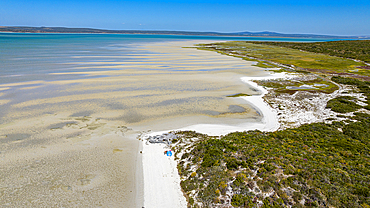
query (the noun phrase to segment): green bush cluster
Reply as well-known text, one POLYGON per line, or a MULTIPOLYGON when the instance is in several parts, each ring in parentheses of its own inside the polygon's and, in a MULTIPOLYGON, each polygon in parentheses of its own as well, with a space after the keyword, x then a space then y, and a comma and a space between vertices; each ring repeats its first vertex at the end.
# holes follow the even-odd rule
POLYGON ((251 204, 255 205, 254 204, 249 196, 244 195, 240 194, 234 194, 232 198, 231 205, 235 207, 253 207, 251 206, 247 206, 249 205, 253 205, 251 204))
POLYGON ((352 101, 355 99, 353 97, 345 96, 341 96, 328 101, 326 108, 331 108, 331 110, 332 110, 339 113, 344 113, 353 112, 357 110, 362 108, 363 107, 359 105, 352 101))

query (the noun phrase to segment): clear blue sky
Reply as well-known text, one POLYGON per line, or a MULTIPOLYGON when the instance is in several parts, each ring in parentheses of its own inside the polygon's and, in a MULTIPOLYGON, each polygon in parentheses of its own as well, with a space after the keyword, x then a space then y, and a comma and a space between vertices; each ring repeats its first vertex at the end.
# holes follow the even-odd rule
POLYGON ((129 1, 111 0, 0 0, 0 26, 50 26, 85 27, 107 29, 121 29, 196 31, 234 32, 247 31, 270 31, 286 33, 306 33, 344 35, 370 35, 370 0, 281 0, 252 0, 230 0, 226 1, 216 0, 171 0, 160 0, 156 1, 146 0, 129 1))

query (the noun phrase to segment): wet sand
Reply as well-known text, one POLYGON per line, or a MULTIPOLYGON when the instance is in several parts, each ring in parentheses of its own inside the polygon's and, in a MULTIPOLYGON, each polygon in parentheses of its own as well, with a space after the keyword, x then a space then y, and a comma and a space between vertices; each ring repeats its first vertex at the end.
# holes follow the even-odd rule
POLYGON ((78 62, 78 56, 75 63, 66 63, 66 65, 79 65, 71 72, 58 74, 61 78, 54 81, 37 80, 19 83, 0 84, 0 188, 0 206, 5 207, 75 206, 132 207, 141 207, 143 202, 143 191, 140 146, 140 141, 136 139, 138 135, 149 130, 158 131, 174 129, 197 124, 235 124, 248 122, 253 123, 262 121, 261 115, 243 99, 226 97, 238 93, 259 94, 240 80, 242 76, 263 76, 267 74, 263 69, 251 66, 252 62, 247 62, 236 58, 224 56, 211 52, 181 47, 194 45, 194 40, 185 42, 166 42, 137 46, 137 51, 132 57, 136 61, 94 62, 78 62), (74 75, 75 79, 62 79, 67 76, 74 75))

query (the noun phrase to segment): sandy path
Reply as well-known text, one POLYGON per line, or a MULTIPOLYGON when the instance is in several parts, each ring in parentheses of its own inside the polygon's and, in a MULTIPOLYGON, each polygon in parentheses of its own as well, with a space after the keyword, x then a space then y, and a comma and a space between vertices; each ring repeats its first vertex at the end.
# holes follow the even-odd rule
POLYGON ((146 145, 144 142, 143 147, 143 159, 144 187, 144 208, 171 207, 186 207, 187 203, 185 197, 184 197, 180 187, 180 177, 177 170, 177 164, 173 156, 168 156, 164 155, 164 151, 169 149, 163 144, 151 145, 146 145))

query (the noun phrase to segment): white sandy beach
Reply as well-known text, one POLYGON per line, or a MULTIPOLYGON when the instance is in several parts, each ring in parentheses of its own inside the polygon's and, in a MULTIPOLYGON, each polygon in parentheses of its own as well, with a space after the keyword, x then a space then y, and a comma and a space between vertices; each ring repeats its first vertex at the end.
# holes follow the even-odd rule
POLYGON ((177 170, 177 162, 175 161, 173 156, 164 155, 164 151, 169 150, 169 148, 164 144, 147 145, 144 141, 143 145, 142 156, 143 171, 144 181, 144 208, 171 207, 187 207, 187 202, 182 192, 180 184, 180 177, 177 170))

